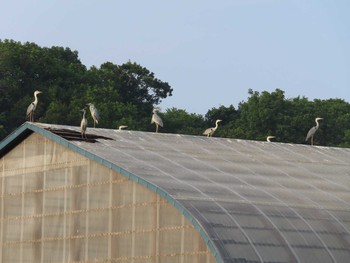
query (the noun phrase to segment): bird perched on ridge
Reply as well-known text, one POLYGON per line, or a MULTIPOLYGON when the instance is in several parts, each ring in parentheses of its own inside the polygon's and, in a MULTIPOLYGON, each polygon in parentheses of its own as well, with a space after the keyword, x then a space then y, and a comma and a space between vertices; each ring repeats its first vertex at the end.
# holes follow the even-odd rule
POLYGON ((28 121, 34 122, 34 113, 36 109, 38 103, 38 99, 37 95, 43 92, 37 90, 34 92, 34 96, 35 100, 28 106, 26 114, 26 118, 30 120, 28 121))
POLYGON ((267 140, 266 138, 267 142, 271 142, 271 139, 277 138, 274 136, 267 136, 267 140))
POLYGON ((89 106, 89 109, 94 122, 94 129, 96 125, 96 123, 97 125, 100 119, 99 113, 95 106, 93 105, 95 104, 89 103, 85 105, 89 106))
POLYGON ((207 137, 212 137, 212 136, 217 129, 218 127, 218 123, 222 121, 223 120, 217 119, 215 125, 216 123, 215 127, 213 127, 206 129, 203 133, 203 135, 207 135, 207 137))
POLYGON ((317 126, 313 126, 308 132, 305 140, 306 143, 311 137, 311 145, 313 145, 313 137, 317 130, 318 130, 319 126, 319 120, 323 120, 323 118, 316 117, 318 118, 315 119, 316 125, 317 126))
POLYGON ((158 108, 154 108, 153 111, 152 119, 151 120, 151 124, 155 123, 156 127, 156 133, 158 133, 159 126, 163 127, 163 122, 159 115, 158 116, 157 111, 159 111, 159 109, 158 108))
POLYGON ((118 128, 119 132, 120 131, 123 129, 129 127, 125 125, 120 125, 118 128))
POLYGON ((84 109, 79 110, 83 112, 81 123, 80 122, 81 136, 83 138, 87 138, 86 133, 87 126, 88 122, 86 116, 85 118, 86 112, 86 110, 84 109))

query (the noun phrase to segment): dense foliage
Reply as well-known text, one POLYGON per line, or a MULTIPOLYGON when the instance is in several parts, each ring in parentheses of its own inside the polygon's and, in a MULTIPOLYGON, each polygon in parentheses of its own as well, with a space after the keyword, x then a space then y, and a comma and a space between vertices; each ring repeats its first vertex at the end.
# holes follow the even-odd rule
MULTIPOLYGON (((290 143, 305 143, 305 138, 308 131, 311 127, 316 125, 315 118, 320 116, 324 119, 320 123, 320 127, 314 138, 314 144, 326 146, 335 146, 350 147, 350 104, 340 99, 316 100, 310 101, 303 97, 299 97, 290 99, 286 99, 282 90, 278 89, 273 92, 257 92, 249 91, 250 96, 246 102, 240 102, 237 112, 231 107, 231 111, 228 108, 221 108, 221 115, 224 121, 222 129, 217 130, 216 136, 222 136, 236 138, 256 140, 266 140, 267 135, 272 135, 276 136, 276 141, 290 143), (226 118, 225 116, 235 116, 237 117, 226 118)), ((215 108, 207 113, 216 112, 215 108)), ((214 118, 210 118, 212 123, 215 119, 218 115, 214 118)))
POLYGON ((1 139, 25 121, 27 107, 33 100, 33 94, 36 89, 43 92, 39 97, 40 102, 35 112, 36 120, 41 122, 71 125, 79 125, 81 117, 80 109, 85 108, 87 103, 92 102, 99 109, 102 119, 98 127, 104 127, 115 128, 122 124, 127 125, 131 129, 142 129, 147 130, 152 128, 149 122, 153 106, 159 104, 162 99, 172 95, 172 89, 169 84, 158 79, 147 69, 135 63, 128 62, 120 66, 109 62, 104 63, 98 68, 94 67, 87 69, 79 60, 78 53, 67 48, 57 47, 43 48, 33 43, 21 43, 8 40, 0 41, 0 135, 1 139))
MULTIPOLYGON (((67 48, 59 47, 44 48, 32 43, 22 43, 9 40, 0 41, 0 139, 2 139, 25 121, 25 114, 27 107, 33 100, 33 94, 35 90, 40 90, 44 93, 38 96, 40 100, 36 113, 36 120, 40 122, 70 125, 79 125, 81 117, 80 109, 86 107, 86 103, 91 102, 99 109, 101 117, 98 127, 116 128, 120 125, 127 125, 129 129, 135 130, 154 131, 154 127, 150 122, 153 107, 157 105, 168 96, 172 96, 172 89, 169 84, 156 78, 154 74, 147 69, 135 63, 130 62, 120 65, 116 65, 110 62, 106 62, 99 67, 86 68, 79 60, 78 53, 67 48)), ((350 104, 340 99, 317 100, 311 101, 304 97, 286 99, 282 90, 277 89, 273 92, 260 92, 249 90, 247 101, 242 101, 236 109, 232 104, 228 107, 222 106, 208 110, 205 116, 188 112, 182 109, 170 108, 159 114, 163 118, 164 126, 159 132, 164 132, 199 135, 208 127, 214 126, 216 119, 222 119, 220 126, 214 136, 255 140, 265 140, 268 135, 276 135, 276 141, 292 143, 305 143, 305 137, 308 130, 315 124, 313 119, 320 117, 324 118, 314 138, 314 143, 320 145, 350 147, 350 104)), ((90 126, 93 122, 88 114, 90 126)))

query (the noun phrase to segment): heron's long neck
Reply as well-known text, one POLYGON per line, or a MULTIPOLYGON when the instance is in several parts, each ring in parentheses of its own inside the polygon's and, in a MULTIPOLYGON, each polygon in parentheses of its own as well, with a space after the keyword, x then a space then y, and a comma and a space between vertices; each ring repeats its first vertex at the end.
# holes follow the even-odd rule
POLYGON ((218 121, 216 121, 215 131, 218 127, 218 121))
POLYGON ((35 99, 33 103, 36 105, 38 102, 38 98, 36 92, 34 95, 35 99))
POLYGON ((319 124, 318 120, 316 120, 316 124, 315 128, 318 129, 319 128, 319 124))
POLYGON ((83 119, 85 119, 85 116, 86 112, 84 110, 83 112, 83 119))

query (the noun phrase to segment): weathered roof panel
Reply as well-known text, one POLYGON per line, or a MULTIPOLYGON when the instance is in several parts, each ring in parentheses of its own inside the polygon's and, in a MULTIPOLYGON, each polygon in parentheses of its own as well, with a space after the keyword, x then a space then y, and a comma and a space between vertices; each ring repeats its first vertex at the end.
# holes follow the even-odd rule
MULTIPOLYGON (((167 198, 192 222, 208 244, 217 260, 227 262, 343 262, 350 257, 350 149, 251 141, 195 136, 130 131, 88 128, 87 133, 89 140, 80 140, 79 135, 79 127, 27 123, 18 130, 32 130, 57 141, 84 155, 116 170, 167 198)), ((0 153, 14 141, 17 135, 12 135, 0 145, 0 153)))

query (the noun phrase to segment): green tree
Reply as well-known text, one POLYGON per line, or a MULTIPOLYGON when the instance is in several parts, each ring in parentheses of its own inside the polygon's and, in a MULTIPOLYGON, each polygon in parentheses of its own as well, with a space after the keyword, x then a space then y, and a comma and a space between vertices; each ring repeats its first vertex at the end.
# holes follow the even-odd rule
POLYGON ((273 135, 277 137, 283 137, 281 130, 282 127, 286 126, 286 117, 288 113, 289 103, 285 99, 283 90, 277 89, 275 91, 270 93, 266 91, 260 92, 249 90, 249 97, 247 102, 240 102, 238 110, 239 118, 236 123, 237 128, 237 136, 244 139, 265 140, 268 135, 273 135))
POLYGON ((25 121, 25 114, 27 107, 33 100, 33 94, 36 89, 43 91, 39 98, 40 101, 36 111, 36 121, 50 122, 54 120, 58 123, 72 124, 73 122, 69 115, 71 108, 69 107, 70 101, 74 96, 77 85, 81 80, 86 69, 79 60, 77 52, 74 52, 67 48, 56 47, 48 48, 42 48, 33 43, 26 43, 22 44, 11 40, 0 41, 0 88, 3 100, 0 106, 4 116, 3 120, 3 124, 8 133, 25 121))
MULTIPOLYGON (((38 89, 44 93, 39 96, 39 102, 36 112, 36 120, 41 122, 71 125, 79 125, 81 118, 80 109, 87 108, 86 103, 93 102, 100 112, 101 120, 98 127, 116 128, 120 125, 127 125, 129 129, 154 131, 154 127, 150 123, 153 107, 157 105, 168 96, 172 95, 172 89, 169 84, 156 78, 154 73, 134 62, 128 62, 121 65, 116 65, 110 62, 103 63, 100 67, 92 66, 89 70, 80 62, 77 51, 73 51, 68 48, 58 47, 41 47, 33 43, 22 43, 11 40, 0 40, 0 139, 2 139, 25 121, 25 113, 28 106, 33 100, 33 92, 38 89)), ((232 105, 228 107, 222 106, 208 110, 205 116, 186 112, 186 110, 173 108, 159 114, 163 119, 164 127, 159 131, 163 132, 201 135, 206 128, 214 126, 217 119, 222 120, 214 136, 258 140, 265 140, 267 135, 275 135, 278 142, 305 143, 305 137, 308 131, 314 124, 315 117, 324 117, 314 139, 314 143, 320 145, 350 147, 350 104, 340 99, 316 100, 310 101, 304 97, 286 99, 282 90, 277 89, 273 92, 248 90, 249 96, 247 100, 240 103, 236 110, 232 105)), ((87 113, 89 123, 93 124, 89 113, 87 113)))
POLYGON ((239 115, 237 111, 233 105, 228 106, 230 107, 221 106, 218 108, 213 108, 209 110, 208 111, 205 116, 205 129, 210 127, 214 127, 215 125, 216 120, 219 119, 223 121, 219 123, 219 127, 216 132, 214 136, 221 137, 236 137, 235 129, 236 125, 235 124, 239 115))
POLYGON ((167 109, 165 113, 159 113, 162 119, 165 127, 161 129, 162 132, 166 132, 173 133, 183 134, 200 135, 204 128, 204 120, 202 115, 191 113, 187 113, 186 110, 181 109, 171 108, 172 109, 167 109))
POLYGON ((81 117, 80 109, 84 108, 88 102, 92 102, 99 109, 101 116, 99 127, 115 128, 120 122, 135 129, 146 130, 148 125, 153 106, 159 104, 162 99, 172 95, 172 89, 169 84, 156 78, 154 74, 147 69, 135 63, 128 62, 119 66, 109 62, 102 64, 100 68, 92 67, 88 70, 79 60, 77 51, 72 51, 68 48, 59 47, 43 48, 33 43, 22 43, 11 40, 0 41, 0 118, 1 124, 0 133, 1 139, 25 121, 25 114, 27 107, 33 100, 33 92, 38 89, 42 91, 36 111, 36 121, 59 124, 74 125, 79 125, 81 117))
POLYGON ((160 81, 159 79, 155 78, 154 74, 147 69, 135 63, 128 62, 119 66, 109 62, 102 64, 100 68, 92 67, 87 73, 86 100, 95 104, 103 117, 100 127, 114 127, 117 120, 125 118, 129 118, 128 123, 137 129, 148 129, 145 124, 149 122, 150 115, 154 106, 158 104, 165 98, 172 95, 172 89, 168 83, 160 81), (120 115, 124 112, 129 114, 129 116, 120 115), (122 109, 117 108, 122 107, 122 109))
POLYGON ((339 146, 346 147, 350 147, 350 129, 346 129, 344 132, 344 136, 343 141, 339 146))
POLYGON ((315 137, 321 145, 334 146, 338 146, 347 145, 346 138, 347 131, 350 130, 350 104, 340 99, 334 99, 322 100, 316 99, 313 101, 314 107, 314 117, 322 117, 323 119, 320 124, 320 129, 316 132, 318 133, 315 137))

